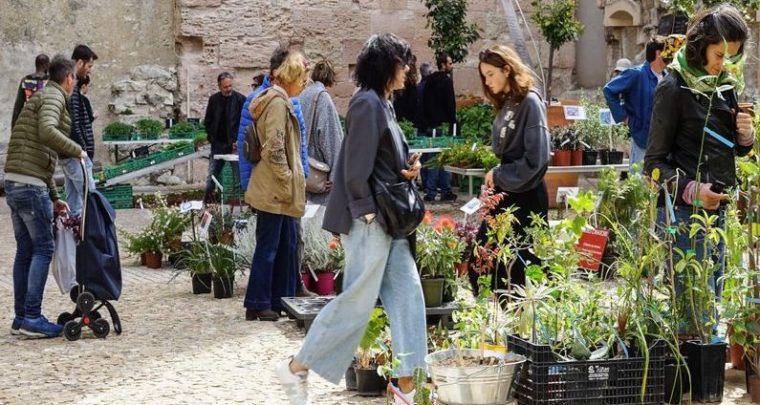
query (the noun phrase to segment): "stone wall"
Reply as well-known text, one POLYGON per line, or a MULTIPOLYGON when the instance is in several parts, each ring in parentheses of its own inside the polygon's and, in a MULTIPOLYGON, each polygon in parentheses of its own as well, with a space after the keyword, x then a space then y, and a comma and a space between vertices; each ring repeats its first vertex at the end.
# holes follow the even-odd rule
MULTIPOLYGON (((0 67, 4 77, 0 81, 0 104, 7 106, 6 113, 0 116, 0 145, 8 142, 11 113, 19 81, 24 75, 34 72, 34 58, 39 53, 46 53, 52 58, 54 54, 61 53, 69 57, 73 49, 79 43, 87 44, 100 56, 93 70, 90 98, 98 118, 95 122, 96 138, 99 142, 102 127, 115 118, 109 113, 108 104, 112 102, 111 84, 124 78, 136 66, 145 64, 158 65, 168 69, 177 66, 174 50, 174 2, 165 0, 132 0, 110 1, 86 0, 53 0, 42 2, 34 0, 3 0, 0 15, 0 67)), ((99 146, 97 158, 105 157, 105 151, 99 146)))

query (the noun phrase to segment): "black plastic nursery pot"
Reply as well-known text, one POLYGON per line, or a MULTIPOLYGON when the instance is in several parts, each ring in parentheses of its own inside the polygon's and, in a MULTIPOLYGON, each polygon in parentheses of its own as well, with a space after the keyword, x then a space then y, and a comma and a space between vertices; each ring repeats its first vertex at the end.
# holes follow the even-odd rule
POLYGON ((357 391, 357 376, 355 368, 356 363, 353 359, 346 371, 344 376, 345 378, 346 390, 351 391, 357 391))
POLYGON ((622 164, 623 160, 624 153, 621 151, 605 149, 600 149, 599 152, 600 163, 603 165, 614 164, 622 164))
POLYGON ((724 366, 726 355, 726 343, 704 344, 697 341, 690 341, 686 343, 688 351, 688 365, 691 376, 692 394, 693 399, 699 402, 718 403, 722 402, 725 377, 725 370, 724 366))
POLYGON ((355 367, 356 378, 357 394, 361 396, 381 396, 386 392, 387 383, 385 379, 377 374, 377 367, 366 369, 355 367))
POLYGON ((213 287, 214 298, 220 299, 227 298, 231 298, 233 294, 234 277, 217 277, 215 276, 212 283, 213 287))
POLYGON ((682 403, 683 394, 689 392, 690 388, 689 384, 688 367, 685 363, 681 363, 680 366, 673 360, 664 366, 665 379, 664 392, 665 403, 678 405, 682 403))
POLYGON ((598 154, 599 154, 597 150, 585 150, 583 151, 582 160, 582 164, 585 165, 596 165, 597 161, 598 154))
POLYGON ((205 274, 192 274, 192 290, 193 294, 204 294, 212 292, 212 274, 207 273, 205 274))

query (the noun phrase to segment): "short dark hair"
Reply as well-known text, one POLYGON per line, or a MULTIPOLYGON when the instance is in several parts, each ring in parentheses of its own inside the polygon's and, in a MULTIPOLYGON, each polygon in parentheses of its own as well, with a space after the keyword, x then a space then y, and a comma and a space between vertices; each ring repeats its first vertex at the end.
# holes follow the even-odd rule
POLYGON ((78 80, 78 86, 82 86, 89 85, 91 81, 90 76, 88 75, 83 78, 78 80))
POLYGON ((687 64, 693 68, 702 68, 707 62, 706 50, 709 45, 725 42, 741 42, 738 54, 743 54, 745 42, 749 34, 749 29, 741 14, 737 9, 729 5, 722 4, 702 12, 693 19, 687 31, 685 50, 687 64))
POLYGON ((451 55, 447 52, 442 52, 436 55, 436 64, 438 69, 440 70, 443 65, 447 63, 447 59, 451 57, 451 55))
POLYGON ((64 55, 59 54, 54 56, 49 68, 49 75, 51 80, 59 84, 62 84, 66 78, 70 75, 74 73, 75 69, 75 64, 73 60, 65 57, 64 55))
POLYGON ((230 79, 230 80, 234 79, 233 75, 230 72, 224 71, 218 75, 217 79, 217 83, 220 84, 221 84, 222 81, 226 79, 230 79))
POLYGON ((384 33, 371 36, 364 45, 358 56, 354 72, 354 78, 357 85, 363 89, 369 89, 373 90, 383 97, 387 86, 395 76, 397 67, 407 65, 411 58, 411 50, 409 44, 403 39, 394 34, 384 33))
POLYGON ((98 56, 86 45, 80 45, 82 44, 76 46, 72 54, 71 59, 76 61, 79 60, 89 61, 92 60, 97 60, 98 56))
POLYGON ((317 82, 321 82, 326 87, 330 87, 334 85, 335 81, 335 72, 330 62, 326 60, 321 60, 315 64, 311 74, 311 80, 317 82))
POLYGON ((665 42, 665 37, 657 35, 649 40, 646 45, 646 60, 651 63, 657 58, 656 51, 662 52, 664 50, 665 42))
POLYGON ((273 74, 274 70, 280 67, 289 54, 288 48, 280 46, 272 54, 270 58, 270 74, 273 74))
POLYGON ((48 56, 45 54, 39 54, 35 59, 35 68, 38 70, 43 68, 50 64, 50 60, 48 56))

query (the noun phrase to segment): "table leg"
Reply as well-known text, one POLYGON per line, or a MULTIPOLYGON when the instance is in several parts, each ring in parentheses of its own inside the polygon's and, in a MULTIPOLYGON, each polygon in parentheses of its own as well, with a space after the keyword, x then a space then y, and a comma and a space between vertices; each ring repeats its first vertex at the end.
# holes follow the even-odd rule
POLYGON ((468 198, 470 198, 471 199, 473 195, 473 177, 475 176, 468 176, 468 180, 469 186, 468 190, 469 192, 468 198))

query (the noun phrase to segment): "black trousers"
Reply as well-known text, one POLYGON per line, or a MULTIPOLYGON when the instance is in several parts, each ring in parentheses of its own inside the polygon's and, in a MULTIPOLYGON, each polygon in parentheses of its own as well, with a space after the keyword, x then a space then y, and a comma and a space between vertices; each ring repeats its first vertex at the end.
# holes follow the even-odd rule
MULTIPOLYGON (((508 207, 513 206, 517 209, 513 214, 520 224, 513 224, 514 235, 518 237, 526 237, 525 229, 532 226, 531 214, 538 214, 548 224, 548 194, 543 180, 539 185, 532 189, 521 193, 512 193, 508 192, 498 206, 491 211, 491 215, 496 215, 508 207)), ((526 263, 541 265, 541 260, 525 248, 517 251, 518 257, 510 269, 511 284, 524 285, 526 263)), ((497 264, 495 272, 492 276, 492 289, 506 289, 507 268, 502 264, 497 264)), ((479 289, 477 283, 479 275, 475 269, 475 258, 471 257, 468 276, 475 295, 477 296, 479 289)), ((487 240, 488 225, 484 220, 480 226, 476 239, 478 244, 483 245, 487 240)))

